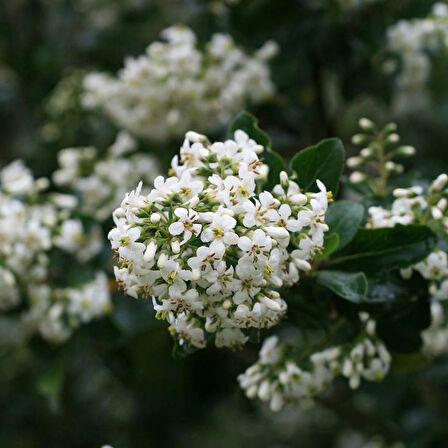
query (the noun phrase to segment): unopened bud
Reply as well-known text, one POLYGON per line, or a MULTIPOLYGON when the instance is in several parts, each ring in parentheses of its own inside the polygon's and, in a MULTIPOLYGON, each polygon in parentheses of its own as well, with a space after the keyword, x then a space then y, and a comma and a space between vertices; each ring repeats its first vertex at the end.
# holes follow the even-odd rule
POLYGON ((364 182, 367 178, 366 174, 363 173, 358 171, 356 171, 352 173, 351 174, 349 178, 349 179, 351 183, 356 184, 364 182))
POLYGON ((448 182, 448 175, 444 173, 442 174, 440 174, 433 182, 431 186, 431 190, 438 192, 445 188, 448 182))
POLYGON ((358 123, 360 128, 364 130, 365 131, 371 131, 375 129, 375 125, 373 121, 367 118, 361 118, 358 123))
POLYGON ((390 143, 395 143, 399 142, 400 138, 399 134, 393 133, 387 137, 387 142, 390 143))
POLYGON ((180 244, 181 243, 177 240, 173 240, 171 243, 171 248, 174 254, 179 254, 181 249, 180 244))
POLYGON ((150 219, 153 224, 156 224, 160 222, 161 218, 160 214, 158 213, 153 213, 152 215, 151 213, 150 219))
POLYGON ((273 311, 277 311, 275 312, 281 311, 281 307, 278 303, 271 299, 265 296, 260 296, 259 299, 260 303, 264 304, 267 308, 273 311))

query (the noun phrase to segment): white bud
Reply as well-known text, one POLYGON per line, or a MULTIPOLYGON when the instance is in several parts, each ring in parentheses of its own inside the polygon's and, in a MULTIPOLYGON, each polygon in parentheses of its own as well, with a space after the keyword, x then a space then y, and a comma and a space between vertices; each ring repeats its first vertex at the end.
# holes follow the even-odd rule
POLYGON ((150 217, 151 223, 156 224, 160 222, 161 218, 160 214, 158 213, 152 213, 150 217))
POLYGON ((405 198, 410 197, 414 194, 413 193, 410 189, 398 188, 393 191, 393 193, 394 197, 399 198, 405 198))
POLYGON ((192 142, 203 142, 207 141, 207 137, 206 136, 193 131, 188 131, 185 136, 186 136, 187 139, 192 142))
POLYGON ((387 142, 390 143, 396 143, 400 140, 400 136, 397 134, 395 133, 391 133, 387 138, 387 142))
POLYGON ((448 182, 448 175, 444 173, 442 174, 440 174, 433 182, 431 186, 431 190, 437 191, 437 192, 442 190, 443 189, 444 189, 448 182))
POLYGON ((227 310, 231 307, 232 303, 229 299, 226 299, 223 303, 222 305, 223 309, 227 310))
POLYGON ((436 220, 439 220, 443 218, 443 214, 441 210, 437 207, 432 207, 431 212, 432 217, 436 220))
POLYGON ((356 184, 364 182, 367 178, 367 177, 365 174, 358 171, 352 172, 349 179, 351 183, 356 184))
POLYGON ((221 214, 224 215, 232 217, 235 215, 234 211, 230 209, 226 208, 222 208, 220 211, 221 214))
POLYGON ((268 297, 262 296, 260 298, 259 296, 259 301, 272 311, 276 311, 277 312, 281 311, 281 307, 278 303, 268 297))
POLYGON ((273 238, 280 240, 288 239, 290 237, 289 233, 287 229, 283 227, 270 226, 265 228, 266 233, 273 238))
POLYGON ((279 288, 283 286, 283 281, 277 276, 272 276, 270 279, 270 283, 274 286, 279 288))
POLYGON ((438 201, 437 206, 441 211, 445 211, 447 207, 448 203, 448 202, 446 198, 443 198, 438 201))
POLYGON ((167 254, 163 252, 159 257, 157 262, 157 266, 160 268, 161 268, 165 267, 166 263, 168 260, 168 256, 167 254))
POLYGON ((297 268, 306 272, 309 272, 312 268, 311 264, 308 262, 304 260, 298 258, 294 258, 293 260, 295 265, 297 266, 297 268))
POLYGON ((353 135, 351 140, 354 145, 358 145, 364 143, 366 140, 366 136, 363 134, 356 134, 354 135, 353 135))
POLYGON ((259 154, 263 152, 264 151, 264 147, 261 145, 256 145, 253 149, 255 153, 259 154))
POLYGON ((153 260, 155 256, 155 254, 157 250, 157 244, 155 244, 152 240, 148 245, 146 249, 143 257, 146 262, 149 262, 153 260))
POLYGON ((411 156, 415 155, 416 151, 415 147, 411 146, 403 146, 399 148, 399 153, 402 155, 407 156, 411 156))
POLYGON ((358 123, 360 128, 367 131, 374 129, 375 125, 374 125, 373 121, 367 118, 361 118, 358 123))
POLYGON ((299 194, 301 193, 293 195, 289 199, 290 203, 297 206, 301 206, 306 204, 308 200, 306 195, 304 194, 299 194))
POLYGON ((288 185, 289 181, 289 178, 286 172, 285 171, 281 171, 279 176, 280 178, 280 183, 283 185, 288 185))
POLYGON ((43 177, 38 179, 35 182, 36 189, 40 191, 47 189, 50 185, 50 182, 48 178, 43 177))
POLYGON ((179 254, 181 249, 180 242, 177 240, 173 240, 171 243, 171 248, 174 254, 179 254))
POLYGON ((115 209, 113 213, 113 215, 119 218, 121 218, 125 217, 125 212, 123 208, 119 207, 120 208, 115 209))
POLYGON ((258 390, 258 397, 261 401, 265 401, 269 398, 270 392, 270 382, 267 380, 265 380, 260 386, 258 390))
POLYGON ((360 154, 362 158, 368 158, 372 156, 373 155, 373 151, 372 148, 366 147, 367 148, 363 148, 360 152, 360 154))
POLYGON ((391 161, 387 161, 385 165, 386 170, 390 172, 395 170, 396 169, 396 165, 395 163, 391 161))
POLYGON ((197 268, 192 270, 192 280, 195 281, 200 280, 198 279, 202 276, 201 275, 200 269, 197 268))
POLYGON ((349 168, 356 168, 362 165, 364 161, 363 160, 361 157, 351 157, 347 159, 346 163, 349 168))
POLYGON ((270 408, 272 412, 279 412, 283 407, 283 405, 284 403, 282 394, 279 392, 275 392, 277 393, 274 393, 270 403, 270 408))

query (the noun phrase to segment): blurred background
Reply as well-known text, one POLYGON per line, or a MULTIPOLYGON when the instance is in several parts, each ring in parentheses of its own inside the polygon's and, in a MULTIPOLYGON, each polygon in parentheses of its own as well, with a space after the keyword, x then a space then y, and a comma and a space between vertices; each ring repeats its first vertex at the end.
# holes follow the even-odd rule
MULTIPOLYGON (((403 143, 417 147, 415 166, 421 176, 433 176, 448 166, 448 6, 442 2, 426 0, 170 0, 3 0, 0 4, 0 164, 23 158, 36 177, 50 177, 58 166, 58 153, 62 148, 95 146, 102 155, 113 142, 120 127, 103 106, 85 106, 85 76, 96 71, 116 76, 127 56, 139 57, 165 28, 181 22, 197 35, 197 47, 202 51, 214 33, 227 33, 249 56, 269 41, 275 41, 279 51, 265 62, 274 90, 265 99, 247 98, 243 106, 259 118, 261 127, 271 135, 274 149, 286 158, 323 138, 337 136, 345 142, 348 155, 356 152, 349 143, 360 117, 367 116, 380 124, 396 121, 403 143)), ((179 360, 171 355, 172 341, 163 323, 155 320, 150 302, 138 302, 117 292, 114 298, 114 311, 109 317, 86 324, 61 346, 49 343, 36 336, 23 345, 6 324, 0 322, 0 339, 12 339, 14 344, 0 344, 0 447, 99 447, 108 443, 116 448, 163 447, 243 447, 250 443, 260 447, 333 447, 338 448, 379 447, 446 447, 448 438, 448 358, 440 357, 431 367, 404 372, 388 377, 383 385, 365 385, 355 394, 339 381, 312 409, 271 414, 268 410, 248 401, 237 386, 236 378, 256 357, 256 346, 237 353, 210 349, 179 360)), ((162 139, 132 131, 141 153, 153 155, 163 173, 182 143, 183 129, 162 139)), ((223 139, 229 121, 224 118, 211 128, 206 121, 195 120, 195 131, 208 133, 211 139, 223 139)), ((100 262, 112 267, 111 252, 106 248, 100 262)), ((101 223, 105 232, 112 226, 108 219, 101 223)))

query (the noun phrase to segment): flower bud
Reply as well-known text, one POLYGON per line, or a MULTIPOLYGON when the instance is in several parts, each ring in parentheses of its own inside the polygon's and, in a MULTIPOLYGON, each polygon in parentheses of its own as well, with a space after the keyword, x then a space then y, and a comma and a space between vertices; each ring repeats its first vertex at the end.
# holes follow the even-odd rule
POLYGON ((361 172, 357 171, 356 171, 352 173, 351 174, 349 178, 349 179, 351 183, 356 184, 364 182, 367 178, 367 175, 361 172))
POLYGON ((207 137, 206 136, 193 131, 188 131, 186 134, 186 138, 190 141, 196 143, 198 142, 203 143, 207 141, 207 137))
POLYGON ((281 171, 279 176, 280 178, 280 182, 283 187, 288 186, 289 184, 289 178, 286 172, 285 171, 281 171))
POLYGON ((356 134, 354 135, 353 135, 351 140, 354 145, 359 145, 365 143, 367 143, 369 137, 364 134, 356 134))
POLYGON ((283 227, 270 226, 265 228, 266 233, 273 238, 280 240, 289 239, 290 235, 287 229, 283 227))
POLYGON ((180 244, 181 243, 177 240, 173 240, 171 243, 171 248, 174 254, 179 254, 181 249, 180 244))
POLYGON ((438 192, 445 188, 448 182, 448 175, 444 173, 442 174, 440 174, 433 182, 431 186, 431 190, 438 192))
POLYGON ((360 128, 365 131, 371 131, 375 129, 375 125, 373 121, 367 118, 361 118, 358 123, 360 128))
POLYGON ((168 255, 166 253, 162 252, 158 259, 157 264, 158 267, 161 268, 165 267, 166 263, 168 260, 168 255))
POLYGON ((289 198, 290 203, 297 206, 301 206, 306 204, 308 200, 306 195, 302 194, 299 193, 294 195, 289 198))
POLYGON ((155 244, 152 240, 148 245, 146 249, 143 257, 146 262, 149 262, 153 260, 155 256, 155 254, 157 250, 157 244, 155 244))
POLYGON ((152 213, 150 217, 151 223, 156 224, 160 222, 161 218, 160 214, 158 213, 152 213))
POLYGON ((262 296, 260 298, 259 296, 259 301, 272 311, 276 311, 277 312, 281 311, 281 307, 278 303, 268 297, 262 296))
POLYGON ((366 159, 372 156, 374 152, 372 148, 368 147, 364 148, 360 151, 360 153, 361 157, 366 159))
POLYGON ((398 143, 400 139, 400 137, 397 133, 393 133, 389 135, 386 140, 389 143, 398 143))
POLYGON ((364 160, 360 157, 351 157, 347 159, 346 163, 349 168, 357 168, 361 166, 364 162, 364 160))
POLYGON ((398 152, 400 155, 407 156, 411 156, 415 155, 416 151, 415 147, 411 146, 403 146, 399 148, 398 147, 398 152))

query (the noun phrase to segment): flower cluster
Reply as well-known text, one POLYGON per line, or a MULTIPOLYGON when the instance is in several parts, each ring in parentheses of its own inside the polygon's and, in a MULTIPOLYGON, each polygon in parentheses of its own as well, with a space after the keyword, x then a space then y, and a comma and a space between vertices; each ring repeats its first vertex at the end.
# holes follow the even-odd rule
POLYGON ((272 96, 274 90, 267 62, 278 50, 274 42, 268 42, 251 57, 237 47, 229 35, 215 33, 203 53, 197 46, 196 37, 192 30, 183 26, 174 26, 162 31, 163 42, 154 42, 148 46, 146 54, 136 58, 127 58, 124 67, 119 73, 117 78, 101 73, 92 73, 86 76, 84 83, 85 91, 83 102, 86 107, 101 107, 120 128, 125 129, 138 136, 160 140, 181 135, 189 129, 204 129, 206 122, 209 129, 229 121, 231 117, 244 107, 247 101, 260 102, 272 96))
POLYGON ((201 348, 212 336, 217 346, 238 347, 247 341, 245 330, 251 328, 268 328, 274 325, 284 316, 287 306, 276 289, 298 282, 300 270, 307 271, 315 254, 322 250, 324 233, 328 228, 324 221, 328 203, 328 195, 323 184, 318 182, 320 193, 305 193, 283 172, 280 177, 281 183, 270 192, 261 190, 261 184, 267 175, 267 168, 257 156, 265 150, 239 129, 230 140, 211 144, 205 136, 189 131, 178 155, 173 158, 171 171, 172 177, 155 179, 154 187, 148 195, 141 195, 141 186, 125 196, 121 206, 114 213, 115 228, 108 234, 113 248, 118 252, 119 266, 115 267, 116 279, 128 294, 134 297, 152 295, 157 316, 169 322, 171 331, 179 343, 201 348))
POLYGON ((397 79, 399 87, 406 89, 418 89, 422 87, 429 77, 431 65, 431 54, 439 54, 445 51, 448 47, 448 5, 440 2, 434 5, 431 15, 427 18, 410 20, 402 20, 390 27, 387 33, 388 47, 390 51, 399 55, 402 61, 401 70, 397 79))
POLYGON ((47 339, 58 341, 66 339, 77 322, 86 322, 104 313, 110 308, 108 286, 103 277, 98 277, 93 286, 83 285, 81 289, 59 290, 49 286, 49 280, 52 276, 52 254, 55 249, 59 249, 82 262, 86 262, 96 256, 103 247, 101 231, 96 227, 85 227, 79 219, 72 216, 72 209, 78 204, 75 197, 67 195, 42 193, 49 183, 48 179, 43 178, 35 180, 30 172, 21 161, 16 161, 0 170, 0 310, 4 312, 19 312, 27 333, 33 333, 36 329, 47 339))
POLYGON ((415 154, 415 148, 411 146, 397 146, 400 140, 400 136, 396 133, 397 127, 394 123, 389 123, 381 130, 377 130, 376 124, 366 118, 363 118, 358 121, 362 132, 354 135, 352 138, 352 144, 363 146, 358 156, 351 157, 347 159, 347 167, 357 170, 351 173, 349 181, 353 184, 366 184, 375 195, 380 196, 384 196, 388 194, 387 186, 388 180, 391 175, 403 173, 404 169, 403 165, 397 163, 397 159, 408 157, 415 154))
POLYGON ((363 330, 357 339, 352 343, 328 348, 320 352, 316 352, 298 362, 291 356, 289 347, 279 344, 277 336, 270 337, 264 343, 260 352, 258 361, 238 377, 240 385, 245 391, 249 399, 257 397, 262 401, 268 401, 272 411, 280 411, 286 403, 301 406, 310 404, 315 396, 327 388, 336 376, 341 375, 348 379, 350 387, 354 389, 359 387, 361 379, 372 381, 381 381, 387 373, 390 367, 391 357, 385 346, 376 336, 376 323, 365 313, 360 313, 360 319, 363 324, 363 330))
POLYGON ((151 183, 159 172, 158 161, 151 155, 139 153, 128 154, 136 150, 137 142, 126 132, 122 131, 117 136, 116 140, 109 148, 104 157, 99 157, 98 151, 93 147, 62 149, 58 154, 59 168, 53 173, 53 180, 56 185, 69 188, 73 192, 77 194, 81 199, 79 211, 83 214, 94 218, 99 221, 109 218, 116 205, 131 187, 142 180, 146 183, 151 183))
MULTIPOLYGON (((387 227, 392 227, 398 224, 406 225, 411 224, 420 224, 427 225, 432 228, 434 232, 440 236, 440 241, 445 241, 448 228, 448 174, 441 174, 431 184, 427 192, 420 186, 415 186, 407 189, 401 188, 394 191, 395 199, 390 210, 380 207, 371 207, 369 211, 370 217, 368 226, 372 228, 387 227)), ((444 245, 438 247, 424 260, 402 271, 402 277, 409 278, 415 270, 429 282, 429 292, 433 299, 432 308, 432 326, 423 333, 425 346, 424 351, 429 354, 437 354, 444 350, 448 349, 448 331, 446 327, 445 314, 442 305, 438 302, 448 299, 448 255, 444 245)))

